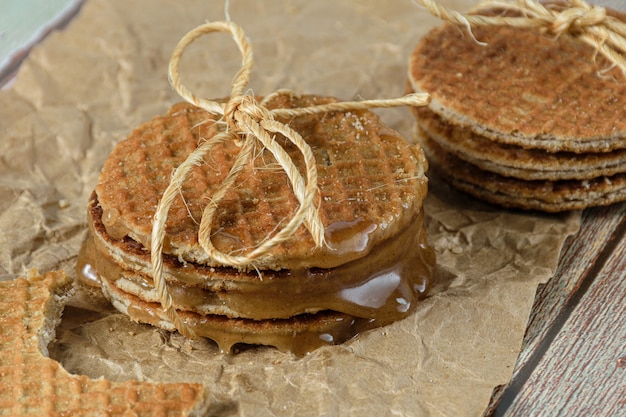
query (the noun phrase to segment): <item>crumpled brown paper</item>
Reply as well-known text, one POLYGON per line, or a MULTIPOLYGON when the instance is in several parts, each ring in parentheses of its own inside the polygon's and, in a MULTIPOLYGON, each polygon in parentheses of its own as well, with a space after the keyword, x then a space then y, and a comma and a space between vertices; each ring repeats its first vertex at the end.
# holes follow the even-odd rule
MULTIPOLYGON (((547 215, 509 211, 474 201, 433 178, 424 208, 430 243, 438 253, 437 286, 411 317, 386 327, 370 331, 340 346, 321 348, 301 359, 267 348, 252 348, 233 355, 222 354, 211 341, 189 341, 179 335, 132 323, 96 298, 77 297, 67 309, 51 354, 72 372, 107 378, 202 382, 210 389, 211 415, 474 416, 483 413, 495 385, 507 383, 517 356, 536 288, 553 274, 564 239, 578 229, 580 214, 547 215)), ((86 234, 86 204, 103 162, 114 145, 132 129, 180 100, 167 83, 166 66, 173 47, 184 33, 207 20, 224 20, 223 1, 88 0, 75 20, 63 31, 52 33, 25 61, 12 88, 0 95, 0 279, 11 279, 30 268, 73 270, 78 250, 86 234)), ((230 2, 230 17, 245 29, 253 45, 256 63, 250 86, 259 95, 282 88, 349 99, 399 97, 404 91, 408 55, 421 36, 439 22, 412 1, 271 1, 238 0, 230 2)), ((241 58, 228 35, 216 35, 197 42, 186 53, 181 66, 182 77, 192 90, 207 98, 226 96, 241 58)), ((414 122, 408 109, 376 110, 391 127, 411 138, 414 122)), ((470 1, 449 1, 446 5, 465 12, 470 1)))

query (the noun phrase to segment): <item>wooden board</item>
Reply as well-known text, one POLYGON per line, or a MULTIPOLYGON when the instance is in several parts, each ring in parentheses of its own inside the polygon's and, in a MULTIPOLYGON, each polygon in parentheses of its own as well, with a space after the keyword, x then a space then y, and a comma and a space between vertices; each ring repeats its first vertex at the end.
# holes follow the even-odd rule
POLYGON ((618 204, 610 207, 591 209, 584 212, 579 233, 567 242, 562 252, 559 267, 554 277, 538 290, 521 351, 510 383, 495 390, 489 407, 483 415, 491 417, 500 416, 562 415, 567 416, 626 416, 626 204, 618 204))

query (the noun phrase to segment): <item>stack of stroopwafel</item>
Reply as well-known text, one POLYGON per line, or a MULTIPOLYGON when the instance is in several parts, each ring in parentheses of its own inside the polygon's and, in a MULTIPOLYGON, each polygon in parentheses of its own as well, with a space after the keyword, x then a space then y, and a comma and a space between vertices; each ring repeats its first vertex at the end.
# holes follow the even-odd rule
POLYGON ((432 100, 428 108, 413 109, 418 121, 418 135, 433 168, 456 187, 481 199, 504 206, 553 212, 603 205, 626 200, 626 77, 590 46, 575 38, 564 35, 557 38, 542 34, 538 29, 518 28, 504 26, 472 27, 472 36, 465 30, 449 23, 428 32, 410 57, 409 86, 411 90, 431 93, 432 100))
POLYGON ((56 416, 111 416, 115 415, 168 416, 205 416, 207 406, 202 385, 185 383, 152 383, 135 381, 113 382, 103 378, 93 380, 83 375, 71 375, 57 362, 47 357, 47 345, 54 339, 55 328, 60 321, 62 310, 72 291, 73 282, 59 270, 41 275, 34 273, 29 277, 0 282, 1 297, 0 303, 0 416, 31 416, 35 417, 56 416))
MULTIPOLYGON (((208 198, 222 184, 240 148, 237 143, 223 142, 194 169, 168 213, 164 250, 164 276, 180 318, 198 335, 213 339, 226 351, 238 343, 269 345, 302 354, 322 345, 339 343, 364 329, 383 325, 407 316, 428 290, 434 262, 433 252, 427 247, 423 225, 422 201, 427 192, 426 163, 421 147, 410 144, 386 126, 372 112, 363 110, 300 116, 288 120, 290 127, 299 132, 314 152, 319 178, 319 214, 325 228, 326 245, 318 249, 302 225, 290 239, 276 246, 252 268, 227 267, 207 256, 198 242, 198 223, 208 198)), ((150 237, 156 206, 170 180, 172 172, 199 144, 225 128, 209 113, 186 103, 174 106, 167 115, 157 117, 136 129, 128 138, 118 144, 105 163, 89 207, 90 238, 83 250, 81 266, 94 265, 105 292, 115 306, 133 319, 171 330, 175 328, 162 309, 151 276, 150 237)), ((244 253, 260 243, 291 218, 299 205, 285 173, 267 150, 259 149, 252 163, 245 164, 235 186, 221 203, 214 221, 212 243, 224 253, 244 253)), ((268 108, 297 108, 336 101, 330 98, 282 93, 263 104, 268 108)), ((296 148, 279 135, 274 139, 280 142, 300 170, 304 163, 296 148)))

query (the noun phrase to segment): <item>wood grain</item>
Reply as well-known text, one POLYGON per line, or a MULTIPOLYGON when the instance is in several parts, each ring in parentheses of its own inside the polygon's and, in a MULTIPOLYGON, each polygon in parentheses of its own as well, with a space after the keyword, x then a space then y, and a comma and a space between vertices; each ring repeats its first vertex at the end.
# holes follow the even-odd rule
POLYGON ((626 215, 626 203, 584 211, 580 232, 564 246, 556 275, 538 291, 521 352, 512 378, 508 385, 495 390, 485 416, 578 415, 603 416, 626 415, 626 215))

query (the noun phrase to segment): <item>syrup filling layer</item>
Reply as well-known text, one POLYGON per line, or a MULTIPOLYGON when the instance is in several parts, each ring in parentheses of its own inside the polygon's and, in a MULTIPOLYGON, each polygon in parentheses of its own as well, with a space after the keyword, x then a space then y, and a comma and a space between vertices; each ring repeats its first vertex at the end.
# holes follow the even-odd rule
MULTIPOLYGON (((322 345, 340 343, 367 329, 385 325, 408 316, 430 288, 435 261, 434 254, 427 243, 421 212, 394 237, 386 240, 371 248, 360 248, 367 255, 334 268, 309 268, 275 271, 245 272, 227 267, 210 267, 181 261, 170 255, 164 255, 165 275, 175 306, 198 335, 212 339, 226 352, 237 343, 269 345, 301 355, 322 345)), ((162 311, 150 276, 149 251, 128 237, 109 232, 108 220, 94 195, 89 207, 90 236, 83 245, 77 266, 80 279, 87 284, 104 286, 104 291, 118 309, 137 320, 173 330, 162 311)), ((357 246, 368 230, 356 220, 350 227, 342 227, 345 245, 357 246)))

